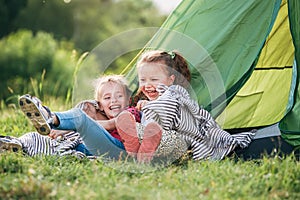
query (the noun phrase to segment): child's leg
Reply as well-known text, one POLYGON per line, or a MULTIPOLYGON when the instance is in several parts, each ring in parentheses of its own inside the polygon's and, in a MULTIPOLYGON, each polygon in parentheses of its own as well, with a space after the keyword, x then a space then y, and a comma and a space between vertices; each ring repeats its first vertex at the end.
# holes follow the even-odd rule
MULTIPOLYGON (((102 126, 92 119, 85 114, 82 110, 76 108, 65 112, 61 112, 55 113, 55 117, 60 121, 59 125, 54 128, 61 130, 73 130, 79 132, 87 148, 93 155, 97 156, 102 155, 106 155, 110 158, 118 159, 121 154, 125 154, 124 145, 118 140, 110 135, 102 126)), ((20 104, 21 108, 24 106, 23 103, 30 105, 27 109, 21 109, 32 122, 37 130, 40 131, 41 129, 46 127, 46 131, 42 132, 42 134, 49 134, 51 127, 49 124, 49 118, 45 117, 43 114, 45 107, 41 105, 40 100, 36 101, 37 98, 32 98, 28 95, 25 95, 20 98, 20 104)), ((48 110, 51 115, 54 114, 49 110, 48 110)))
POLYGON ((89 151, 84 144, 80 143, 82 144, 77 145, 75 149, 77 151, 79 151, 83 153, 87 156, 93 156, 89 151))
POLYGON ((143 163, 144 162, 148 163, 149 162, 151 161, 156 150, 160 143, 162 135, 162 128, 155 122, 151 122, 147 124, 144 130, 144 133, 143 140, 139 149, 137 157, 138 161, 143 163))
POLYGON ((121 154, 125 154, 124 147, 123 143, 110 135, 111 134, 95 121, 84 113, 83 111, 77 108, 75 108, 68 111, 62 112, 56 112, 55 114, 59 120, 60 124, 54 129, 67 130, 74 130, 78 132, 82 138, 87 148, 92 154, 96 156, 101 155, 106 155, 111 158, 119 158, 121 154))
POLYGON ((128 154, 134 156, 136 155, 139 149, 140 145, 137 133, 136 126, 136 122, 134 117, 131 113, 127 111, 123 111, 123 112, 119 114, 119 115, 116 119, 116 126, 117 130, 123 141, 123 143, 128 154))

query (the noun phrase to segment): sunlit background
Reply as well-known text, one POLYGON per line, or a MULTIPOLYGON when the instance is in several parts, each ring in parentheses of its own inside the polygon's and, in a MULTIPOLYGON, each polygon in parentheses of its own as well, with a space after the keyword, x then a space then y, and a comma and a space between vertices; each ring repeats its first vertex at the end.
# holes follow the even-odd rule
MULTIPOLYGON (((104 41, 118 34, 135 29, 152 27, 156 28, 160 27, 169 14, 181 0, 141 0, 137 1, 133 0, 91 0, 87 1, 77 0, 12 0, 10 1, 0 1, 0 67, 1 71, 0 78, 0 109, 16 103, 20 94, 29 93, 43 99, 47 96, 58 98, 67 99, 66 102, 71 102, 72 96, 72 89, 76 73, 82 60, 96 47, 104 41)), ((110 64, 108 71, 110 73, 119 73, 132 59, 139 50, 134 48, 132 52, 128 52, 124 55, 110 64)), ((144 41, 152 37, 153 32, 149 32, 144 41)), ((132 38, 128 37, 127 44, 130 44, 132 38)), ((115 46, 111 46, 109 51, 114 51, 115 46)))

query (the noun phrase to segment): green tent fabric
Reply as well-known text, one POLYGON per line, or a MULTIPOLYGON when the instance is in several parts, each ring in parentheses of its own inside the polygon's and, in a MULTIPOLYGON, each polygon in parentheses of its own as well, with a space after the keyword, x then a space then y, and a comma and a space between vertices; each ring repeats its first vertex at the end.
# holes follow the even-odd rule
POLYGON ((289 0, 288 2, 289 16, 291 31, 291 33, 293 37, 293 41, 295 48, 295 58, 297 66, 297 72, 298 76, 297 77, 296 88, 294 96, 294 104, 292 109, 291 110, 281 121, 279 125, 280 129, 282 132, 282 137, 286 139, 289 143, 295 146, 296 146, 300 145, 300 89, 299 85, 300 79, 300 27, 300 2, 297 0, 289 0))
POLYGON ((253 62, 258 55, 270 30, 280 6, 280 1, 233 1, 208 0, 206 1, 183 1, 174 11, 162 26, 160 30, 147 45, 148 48, 156 48, 169 50, 177 49, 190 62, 193 77, 192 82, 192 87, 198 99, 198 102, 209 110, 215 116, 222 110, 227 102, 231 99, 244 83, 251 74, 254 67, 253 62))
MULTIPOLYGON (((179 5, 170 15, 158 31, 142 51, 149 49, 160 49, 168 51, 177 50, 189 61, 192 77, 190 90, 193 96, 216 118, 223 128, 230 129, 267 126, 280 122, 283 137, 293 145, 300 145, 300 128, 299 75, 299 71, 297 63, 299 63, 300 5, 298 0, 271 0, 267 1, 255 0, 197 0, 193 1, 182 1, 179 5)), ((132 80, 136 78, 136 71, 132 70, 127 74, 132 80)))
POLYGON ((223 118, 223 127, 227 129, 246 127, 263 126, 273 124, 282 119, 291 105, 289 99, 291 90, 294 90, 294 85, 293 83, 295 78, 292 67, 294 59, 294 49, 292 39, 290 32, 288 16, 288 9, 287 2, 283 1, 277 14, 275 21, 256 62, 254 70, 250 77, 233 99, 226 107, 225 111, 218 117, 218 121, 223 118), (278 91, 280 91, 280 95, 278 95, 278 91))

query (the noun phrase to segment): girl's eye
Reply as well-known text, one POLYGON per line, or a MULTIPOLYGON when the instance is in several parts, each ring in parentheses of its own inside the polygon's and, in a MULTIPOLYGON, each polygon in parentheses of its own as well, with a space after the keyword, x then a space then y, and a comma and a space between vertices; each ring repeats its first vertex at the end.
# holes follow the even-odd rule
POLYGON ((103 100, 109 100, 111 98, 108 96, 103 98, 105 99, 103 100))

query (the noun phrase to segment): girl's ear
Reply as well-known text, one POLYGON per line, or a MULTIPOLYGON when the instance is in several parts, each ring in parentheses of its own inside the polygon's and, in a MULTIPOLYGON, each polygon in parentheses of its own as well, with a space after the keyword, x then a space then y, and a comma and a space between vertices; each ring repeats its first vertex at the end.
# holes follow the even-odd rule
POLYGON ((175 75, 173 73, 169 78, 169 85, 172 85, 174 83, 175 79, 175 75))

